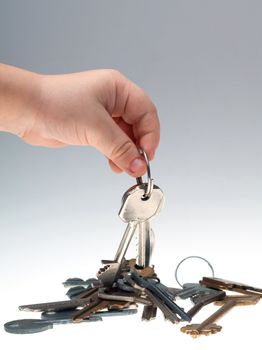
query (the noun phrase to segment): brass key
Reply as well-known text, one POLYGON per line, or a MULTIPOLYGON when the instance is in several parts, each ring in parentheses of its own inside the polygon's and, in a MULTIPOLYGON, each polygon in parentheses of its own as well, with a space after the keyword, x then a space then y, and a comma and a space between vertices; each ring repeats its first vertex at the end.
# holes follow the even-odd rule
POLYGON ((202 335, 206 335, 214 334, 221 331, 222 327, 213 323, 220 318, 231 309, 235 306, 248 305, 254 305, 259 301, 260 297, 258 296, 226 296, 224 300, 214 302, 217 305, 223 305, 218 310, 200 324, 193 324, 187 325, 181 328, 181 332, 191 335, 194 339, 202 335))
POLYGON ((203 277, 199 284, 201 284, 205 285, 207 287, 233 291, 249 295, 256 295, 260 297, 261 299, 262 295, 262 288, 259 288, 248 285, 243 283, 237 282, 232 281, 219 278, 217 278, 203 277))

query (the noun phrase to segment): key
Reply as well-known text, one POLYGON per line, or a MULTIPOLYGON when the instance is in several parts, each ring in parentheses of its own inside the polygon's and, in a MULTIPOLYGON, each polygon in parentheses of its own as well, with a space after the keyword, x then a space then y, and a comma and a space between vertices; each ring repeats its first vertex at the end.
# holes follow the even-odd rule
MULTIPOLYGON (((148 185, 144 183, 133 186, 124 194, 122 201, 122 205, 119 212, 119 216, 124 222, 129 223, 135 221, 137 225, 148 223, 150 219, 157 215, 160 211, 163 205, 164 200, 164 196, 162 191, 158 186, 154 185, 152 192, 149 198, 143 198, 146 191, 147 186, 148 185)), ((115 256, 115 260, 121 260, 123 252, 121 244, 115 256)), ((150 253, 150 249, 148 249, 148 253, 150 253)), ((148 238, 150 240, 150 233, 148 238)), ((148 227, 150 231, 149 225, 148 227)))
MULTIPOLYGON (((139 222, 138 227, 138 255, 136 261, 137 266, 144 268, 150 265, 150 257, 151 259, 154 243, 154 233, 150 226, 150 222, 151 221, 147 220, 145 221, 139 222)), ((143 185, 142 178, 137 178, 137 182, 139 185, 143 185)), ((145 201, 147 197, 145 195, 145 201)))
POLYGON ((157 276, 154 269, 154 266, 150 266, 144 267, 144 268, 140 266, 140 268, 136 263, 136 259, 130 259, 128 262, 128 268, 127 272, 129 272, 131 270, 135 270, 140 276, 145 277, 155 277, 157 276))
POLYGON ((209 317, 200 324, 192 324, 181 328, 181 331, 187 334, 190 334, 194 339, 202 334, 206 335, 218 333, 222 328, 221 326, 217 326, 214 322, 220 318, 235 306, 256 304, 259 300, 259 296, 244 296, 236 298, 233 296, 228 296, 223 300, 215 303, 223 304, 220 308, 209 317))
POLYGON ((191 298, 195 296, 204 295, 208 295, 214 293, 215 293, 219 290, 217 289, 211 288, 207 288, 206 286, 196 283, 187 283, 183 285, 183 289, 182 290, 177 292, 176 295, 176 297, 180 297, 178 298, 183 299, 191 298))
POLYGON ((111 311, 112 310, 119 310, 124 309, 130 306, 131 304, 130 302, 120 301, 109 300, 105 300, 101 299, 97 296, 95 300, 89 305, 85 307, 81 310, 76 312, 73 317, 73 322, 80 322, 87 318, 88 318, 100 311, 101 311, 107 308, 111 311))
MULTIPOLYGON (((154 245, 154 231, 150 228, 150 224, 149 219, 144 221, 139 222, 138 227, 138 248, 137 265, 144 268, 150 265, 150 261, 154 245)), ((153 179, 151 178, 151 174, 149 161, 146 152, 140 148, 139 151, 144 157, 147 164, 148 183, 146 185, 145 192, 142 199, 147 200, 149 199, 152 193, 152 189, 154 188, 153 179)), ((141 177, 136 179, 138 185, 144 185, 141 177)))
MULTIPOLYGON (((129 223, 134 221, 139 224, 143 222, 146 222, 158 214, 163 206, 164 198, 163 192, 161 190, 158 186, 154 185, 152 192, 149 198, 145 199, 144 196, 147 186, 147 184, 139 184, 130 188, 124 195, 122 201, 122 205, 119 212, 119 216, 124 222, 129 223)), ((123 252, 121 244, 115 256, 115 260, 121 260, 123 252)))
MULTIPOLYGON (((97 312, 88 319, 92 319, 91 320, 95 317, 107 317, 122 316, 133 315, 137 313, 137 309, 135 308, 130 308, 124 309, 126 308, 122 309, 116 309, 97 312)), ((75 310, 66 310, 68 311, 48 312, 43 312, 41 315, 41 319, 48 320, 49 320, 72 319, 75 314, 75 310)))
POLYGON ((152 192, 149 198, 145 200, 144 195, 147 187, 146 183, 133 185, 124 195, 122 199, 122 203, 118 216, 126 223, 134 221, 141 222, 149 220, 158 214, 161 210, 163 206, 164 202, 164 196, 162 190, 158 186, 154 185, 152 192))
MULTIPOLYGON (((150 290, 147 290, 143 287, 139 285, 131 278, 131 274, 126 273, 124 276, 125 281, 131 285, 134 289, 136 289, 147 296, 154 306, 159 308, 162 312, 165 318, 172 322, 172 323, 176 323, 180 322, 180 320, 175 313, 162 302, 160 298, 155 297, 153 293, 152 294, 150 290)), ((143 310, 145 311, 144 317, 146 319, 150 317, 147 310, 143 310)), ((153 314, 153 309, 152 312, 153 314)))
POLYGON ((180 321, 180 319, 175 312, 168 307, 163 301, 155 296, 150 290, 146 290, 146 294, 153 304, 161 310, 165 318, 173 323, 179 323, 180 321))
POLYGON ((177 289, 175 288, 168 287, 163 284, 160 282, 158 282, 157 285, 157 287, 169 296, 169 298, 175 301, 175 296, 177 292, 177 289))
POLYGON ((219 278, 215 278, 203 277, 203 278, 200 282, 200 283, 205 285, 205 286, 213 288, 217 288, 225 290, 235 291, 244 294, 253 295, 257 295, 261 297, 262 297, 262 289, 245 284, 237 282, 227 280, 219 278))
POLYGON ((186 313, 192 318, 205 306, 213 302, 220 301, 218 300, 222 300, 225 298, 226 294, 224 291, 217 291, 214 293, 213 291, 212 293, 208 295, 200 296, 193 298, 195 305, 186 313))
POLYGON ((149 321, 155 319, 157 314, 157 307, 154 305, 145 305, 143 309, 142 317, 142 321, 149 321))
POLYGON ((94 286, 96 287, 88 288, 86 289, 82 292, 79 291, 79 295, 78 293, 77 298, 82 299, 91 298, 98 292, 99 288, 98 286, 94 286))
POLYGON ((68 290, 66 294, 70 299, 77 298, 79 295, 87 290, 88 289, 82 286, 75 286, 77 287, 73 287, 68 290))
POLYGON ((77 298, 72 299, 70 300, 54 302, 41 303, 35 304, 25 305, 19 306, 19 310, 22 311, 57 311, 69 309, 74 309, 78 307, 83 306, 90 304, 90 300, 91 302, 93 297, 97 292, 99 288, 100 287, 94 287, 90 289, 80 293, 77 298))
POLYGON ((196 338, 202 335, 209 336, 207 335, 215 334, 221 331, 222 329, 222 327, 214 323, 215 324, 209 324, 204 327, 201 327, 201 329, 196 331, 197 326, 200 326, 197 324, 191 324, 184 326, 181 328, 181 332, 188 334, 192 336, 192 338, 196 338))
POLYGON ((130 222, 127 227, 120 243, 120 245, 118 249, 118 252, 114 261, 113 262, 103 266, 104 267, 100 268, 97 274, 98 279, 100 279, 104 286, 112 286, 115 281, 118 277, 123 260, 126 252, 134 234, 137 226, 137 222, 130 222))
POLYGON ((137 305, 133 303, 126 301, 118 301, 110 300, 109 303, 108 307, 107 305, 108 310, 124 310, 122 309, 133 307, 131 308, 136 307, 137 307, 137 305))
POLYGON ((19 306, 19 310, 22 311, 30 311, 37 312, 42 311, 40 312, 47 311, 58 311, 63 310, 74 309, 81 306, 85 306, 90 304, 90 298, 85 298, 83 299, 75 299, 63 301, 32 304, 19 306))
POLYGON ((154 235, 153 231, 150 227, 150 223, 149 220, 145 220, 147 221, 139 222, 138 227, 138 254, 136 263, 138 267, 144 268, 148 266, 150 266, 150 261, 152 254, 154 243, 154 235))
POLYGON ((100 281, 94 278, 90 278, 85 281, 83 279, 79 278, 70 278, 63 282, 64 287, 72 287, 81 286, 89 288, 100 285, 100 281))
POLYGON ((108 300, 104 300, 100 299, 97 297, 93 302, 86 306, 82 309, 75 313, 75 314, 73 317, 73 322, 80 322, 87 318, 88 318, 95 313, 102 310, 106 308, 110 303, 108 300))
MULTIPOLYGON (((162 307, 158 306, 162 304, 165 306, 165 310, 167 307, 171 312, 171 313, 179 315, 180 319, 179 320, 191 321, 191 317, 181 308, 174 302, 172 298, 169 297, 171 296, 162 289, 164 288, 158 288, 158 284, 155 280, 141 277, 135 272, 131 272, 131 279, 141 287, 145 289, 146 294, 148 295, 151 300, 153 294, 154 298, 155 299, 151 301, 155 304, 160 308, 162 307), (157 304, 156 300, 157 298, 158 302, 157 304)), ((170 314, 170 312, 168 316, 169 318, 170 314)))
POLYGON ((146 305, 150 305, 152 304, 150 300, 146 299, 147 298, 140 297, 135 293, 124 293, 114 292, 106 293, 104 289, 101 288, 98 293, 98 297, 101 299, 106 300, 121 301, 125 301, 133 303, 140 303, 146 305))
POLYGON ((85 292, 92 291, 97 289, 97 287, 101 286, 101 281, 97 280, 98 279, 91 278, 87 280, 82 283, 79 281, 82 279, 75 278, 73 279, 69 279, 63 284, 69 286, 69 285, 73 285, 75 284, 76 286, 69 288, 69 289, 66 294, 70 299, 77 298, 80 296, 85 294, 85 292))
MULTIPOLYGON (((6 332, 16 334, 31 334, 45 331, 49 329, 52 329, 54 325, 64 324, 68 324, 73 322, 71 318, 62 318, 60 319, 47 320, 41 319, 24 319, 12 321, 8 322, 4 324, 4 328, 6 332)), ((93 316, 88 319, 82 320, 85 322, 91 322, 102 321, 102 318, 99 316, 93 316)))
POLYGON ((217 300, 213 303, 218 306, 224 305, 227 302, 231 300, 232 300, 239 306, 254 305, 258 303, 260 299, 260 297, 256 295, 245 296, 233 295, 228 295, 224 298, 220 300, 217 300))
POLYGON ((158 214, 163 204, 164 197, 162 192, 159 187, 155 185, 150 196, 147 200, 143 200, 143 196, 145 192, 146 184, 136 185, 130 188, 124 195, 122 199, 122 205, 118 215, 123 221, 127 223, 127 227, 119 246, 115 256, 114 262, 105 266, 99 270, 97 276, 105 286, 111 286, 117 278, 127 250, 138 225, 139 222, 147 220, 158 214))
POLYGON ((135 292, 135 289, 126 283, 126 282, 123 278, 119 278, 116 282, 117 287, 121 290, 128 292, 135 292))

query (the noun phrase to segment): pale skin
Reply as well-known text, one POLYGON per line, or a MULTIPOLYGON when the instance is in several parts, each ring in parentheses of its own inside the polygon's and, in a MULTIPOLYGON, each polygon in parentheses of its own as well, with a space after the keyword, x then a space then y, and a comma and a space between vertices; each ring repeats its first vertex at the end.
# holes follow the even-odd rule
POLYGON ((111 69, 96 70, 60 75, 42 75, 4 64, 0 64, 0 131, 5 131, 16 135, 29 144, 50 147, 62 147, 70 145, 93 146, 108 158, 109 164, 112 170, 117 173, 125 172, 134 177, 142 176, 146 170, 146 165, 144 160, 137 150, 137 146, 142 147, 147 153, 149 160, 152 160, 159 143, 160 133, 160 127, 156 108, 150 99, 141 88, 136 85, 119 72, 111 69))

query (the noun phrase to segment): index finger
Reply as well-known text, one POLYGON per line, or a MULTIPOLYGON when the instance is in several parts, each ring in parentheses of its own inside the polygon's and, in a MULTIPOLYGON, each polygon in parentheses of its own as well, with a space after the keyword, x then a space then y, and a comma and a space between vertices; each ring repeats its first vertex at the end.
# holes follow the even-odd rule
POLYGON ((160 125, 156 107, 151 100, 142 89, 122 75, 120 74, 116 81, 116 97, 113 116, 121 116, 125 122, 132 126, 134 135, 138 145, 144 149, 148 156, 149 160, 152 160, 160 140, 160 125))

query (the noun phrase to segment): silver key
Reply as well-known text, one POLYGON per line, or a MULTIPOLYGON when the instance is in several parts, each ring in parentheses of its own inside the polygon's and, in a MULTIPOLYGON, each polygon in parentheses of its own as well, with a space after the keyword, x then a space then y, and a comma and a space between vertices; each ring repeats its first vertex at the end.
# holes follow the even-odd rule
POLYGON ((144 199, 146 184, 136 185, 130 188, 124 195, 122 199, 122 205, 118 215, 123 221, 128 223, 126 230, 117 251, 113 262, 105 266, 98 271, 97 276, 103 283, 106 287, 112 285, 116 279, 124 258, 127 250, 139 223, 140 222, 148 220, 158 214, 163 204, 164 197, 162 192, 157 185, 153 187, 152 192, 149 198, 145 200, 144 199))
POLYGON ((141 222, 138 225, 138 249, 137 262, 136 262, 138 266, 144 268, 148 266, 150 266, 150 260, 151 258, 154 245, 154 234, 152 229, 151 229, 149 220, 145 220, 147 221, 141 222))
POLYGON ((138 231, 138 250, 137 265, 144 268, 150 265, 150 260, 152 253, 154 242, 154 234, 150 226, 149 218, 150 219, 161 211, 164 203, 164 196, 162 190, 158 186, 154 185, 151 192, 149 197, 145 195, 148 185, 147 183, 141 183, 141 179, 137 179, 138 185, 133 187, 129 191, 129 195, 132 195, 136 203, 136 206, 132 208, 133 212, 128 212, 126 204, 128 204, 127 202, 123 202, 123 204, 119 214, 120 218, 124 221, 127 221, 131 215, 137 216, 137 220, 139 221, 137 229, 138 231), (148 216, 149 212, 149 207, 152 214, 148 216))
POLYGON ((154 185, 151 193, 149 197, 144 197, 147 187, 147 183, 142 183, 144 184, 139 184, 132 187, 125 193, 122 199, 122 205, 119 212, 119 216, 124 222, 129 223, 133 221, 142 222, 150 219, 155 216, 160 212, 164 202, 164 196, 162 190, 158 186, 154 185))
MULTIPOLYGON (((151 258, 154 245, 154 233, 150 226, 150 220, 139 222, 138 229, 138 253, 137 257, 136 262, 138 266, 144 268, 150 265, 150 258, 151 258)), ((146 161, 148 165, 148 183, 145 189, 145 193, 142 198, 146 200, 150 197, 153 186, 153 181, 151 178, 149 162, 146 154, 142 151, 146 161)), ((141 176, 140 178, 137 178, 137 183, 141 185, 143 184, 141 176)), ((164 205, 162 200, 161 207, 164 205)))

